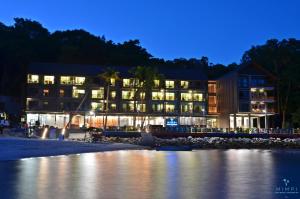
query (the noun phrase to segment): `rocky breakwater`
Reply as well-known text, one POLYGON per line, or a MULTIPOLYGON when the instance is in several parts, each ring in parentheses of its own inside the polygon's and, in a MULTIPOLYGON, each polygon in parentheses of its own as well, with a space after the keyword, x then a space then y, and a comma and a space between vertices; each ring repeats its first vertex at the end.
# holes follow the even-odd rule
POLYGON ((186 138, 180 138, 166 139, 156 138, 155 136, 155 145, 158 146, 192 146, 193 149, 205 149, 209 148, 214 149, 237 149, 246 148, 244 149, 253 148, 259 149, 282 148, 296 148, 300 149, 300 139, 276 139, 272 138, 268 139, 258 138, 222 138, 216 137, 194 138, 190 137, 186 138))

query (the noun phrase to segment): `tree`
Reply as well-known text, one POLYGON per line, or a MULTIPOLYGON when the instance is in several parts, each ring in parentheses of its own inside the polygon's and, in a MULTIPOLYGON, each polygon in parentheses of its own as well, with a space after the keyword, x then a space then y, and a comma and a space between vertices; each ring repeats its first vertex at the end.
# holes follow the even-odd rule
MULTIPOLYGON (((154 85, 154 80, 160 80, 161 83, 163 79, 163 75, 160 74, 155 68, 151 67, 142 66, 138 66, 136 67, 131 69, 130 72, 133 75, 134 79, 134 90, 135 88, 134 95, 134 111, 138 113, 139 114, 137 99, 138 101, 140 98, 141 103, 139 104, 145 104, 146 96, 147 91, 149 91, 153 89, 154 85)), ((143 129, 145 117, 144 116, 141 120, 141 129, 143 129)), ((134 124, 136 119, 134 116, 134 124)))
POLYGON ((105 112, 104 129, 105 132, 107 125, 107 118, 109 110, 109 92, 111 84, 111 80, 114 79, 115 79, 115 81, 119 80, 119 72, 118 72, 112 68, 111 67, 107 67, 103 73, 99 75, 100 78, 105 81, 106 87, 106 95, 105 112))

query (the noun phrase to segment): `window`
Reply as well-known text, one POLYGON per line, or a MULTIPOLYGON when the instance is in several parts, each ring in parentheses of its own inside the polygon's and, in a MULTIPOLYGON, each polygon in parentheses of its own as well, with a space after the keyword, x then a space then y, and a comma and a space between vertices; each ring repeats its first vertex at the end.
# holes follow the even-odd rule
POLYGON ((154 80, 154 87, 156 87, 156 88, 160 86, 160 81, 158 80, 154 80))
POLYGON ((240 77, 239 80, 239 87, 244 88, 250 87, 249 86, 249 84, 248 77, 240 77))
POLYGON ((102 88, 104 87, 100 88, 97 90, 92 90, 92 98, 95 99, 103 99, 104 97, 104 88, 102 88))
POLYGON ((143 100, 145 99, 145 92, 140 92, 140 99, 143 100))
POLYGON ((164 97, 163 92, 152 92, 152 100, 163 100, 164 97))
POLYGON ((85 81, 85 77, 81 77, 65 76, 61 76, 60 79, 60 83, 64 85, 83 85, 85 81))
POLYGON ((181 100, 184 101, 192 101, 192 93, 191 92, 189 93, 181 93, 181 100))
POLYGON ((123 87, 133 87, 133 79, 123 79, 123 87))
POLYGON ((77 89, 76 87, 73 87, 72 97, 75 98, 79 98, 83 97, 84 93, 85 95, 85 90, 81 89, 77 89))
POLYGON ((111 77, 110 82, 111 86, 115 86, 116 79, 112 78, 111 77))
POLYGON ((49 96, 49 89, 44 89, 43 92, 43 96, 49 96))
POLYGON ((165 80, 166 88, 174 88, 174 81, 167 80, 166 82, 165 80))
POLYGON ((189 87, 189 82, 187 81, 182 81, 180 82, 181 88, 186 89, 189 87))
POLYGON ((185 113, 189 113, 187 112, 191 113, 193 109, 193 103, 182 103, 181 106, 181 112, 185 113))
POLYGON ((44 76, 44 84, 54 84, 54 76, 44 76))
POLYGON ((111 111, 115 111, 117 107, 115 103, 111 103, 113 104, 110 104, 110 109, 111 111))
POLYGON ((75 85, 83 85, 85 82, 85 77, 75 77, 75 85))
POLYGON ((64 97, 65 95, 65 91, 62 89, 60 89, 59 94, 60 97, 64 97))
POLYGON ((209 96, 208 101, 209 105, 216 105, 216 96, 209 96))
POLYGON ((64 85, 68 85, 72 84, 72 81, 70 76, 61 76, 60 79, 60 83, 64 85))
POLYGON ((239 92, 239 98, 241 99, 248 100, 249 98, 249 91, 245 91, 241 90, 239 92))
POLYGON ((142 112, 146 112, 146 104, 137 104, 137 111, 142 112))
POLYGON ((161 112, 163 109, 163 104, 152 104, 152 110, 155 112, 161 112))
POLYGON ((165 93, 166 97, 166 100, 175 100, 175 93, 167 92, 165 93))
POLYGON ((126 99, 127 100, 135 98, 134 97, 134 90, 130 90, 132 91, 122 91, 122 99, 126 99))
POLYGON ((166 103, 165 107, 166 105, 166 112, 174 112, 175 110, 175 105, 172 103, 166 103))
POLYGON ((110 93, 110 97, 111 99, 115 99, 116 97, 116 91, 111 91, 110 93))
POLYGON ((39 83, 39 76, 37 75, 33 75, 29 74, 27 77, 27 82, 30 83, 39 83))
POLYGON ((254 86, 261 86, 265 85, 265 79, 262 77, 252 77, 251 80, 251 85, 254 86))
POLYGON ((194 114, 195 113, 203 113, 204 111, 205 110, 203 105, 198 104, 194 104, 193 107, 194 114))
POLYGON ((217 113, 217 107, 215 106, 209 106, 208 108, 208 112, 211 113, 217 113))
POLYGON ((94 110, 99 111, 103 111, 104 109, 104 103, 102 102, 91 102, 91 109, 94 110))
POLYGON ((128 102, 130 103, 123 103, 122 108, 124 112, 133 112, 134 110, 134 105, 133 101, 128 102))
POLYGON ((193 93, 193 101, 203 101, 203 94, 201 93, 193 93))
POLYGON ((208 84, 208 93, 216 93, 216 84, 208 84))

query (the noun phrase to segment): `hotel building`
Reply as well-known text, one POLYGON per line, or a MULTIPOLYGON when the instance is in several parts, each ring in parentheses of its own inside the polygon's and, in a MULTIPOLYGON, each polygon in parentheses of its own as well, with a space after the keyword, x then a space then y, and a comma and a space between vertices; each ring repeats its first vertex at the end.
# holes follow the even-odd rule
POLYGON ((129 73, 130 67, 111 67, 119 72, 120 79, 111 79, 111 83, 108 91, 105 82, 98 76, 105 71, 105 67, 92 65, 78 65, 35 63, 28 66, 27 80, 26 115, 27 122, 33 124, 37 121, 42 125, 46 125, 55 126, 61 128, 68 124, 73 127, 103 127, 107 95, 108 95, 108 127, 115 128, 146 125, 182 125, 202 127, 206 127, 207 105, 207 80, 206 75, 201 68, 195 69, 183 69, 159 68, 158 72, 164 76, 164 80, 155 80, 153 88, 140 93, 137 99, 134 94, 138 88, 134 85, 134 77, 129 73))
POLYGON ((276 90, 274 86, 276 77, 258 65, 252 64, 239 66, 237 69, 223 76, 217 80, 217 100, 219 117, 218 115, 218 125, 223 128, 229 128, 233 129, 238 128, 267 128, 276 127, 274 123, 276 112, 276 90))

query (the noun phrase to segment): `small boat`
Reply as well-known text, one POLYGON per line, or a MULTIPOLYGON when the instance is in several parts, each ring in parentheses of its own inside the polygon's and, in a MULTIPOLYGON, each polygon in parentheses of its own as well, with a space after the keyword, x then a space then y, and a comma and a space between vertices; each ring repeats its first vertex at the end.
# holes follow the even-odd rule
POLYGON ((156 149, 156 151, 191 151, 192 149, 192 147, 190 146, 157 146, 156 149))

